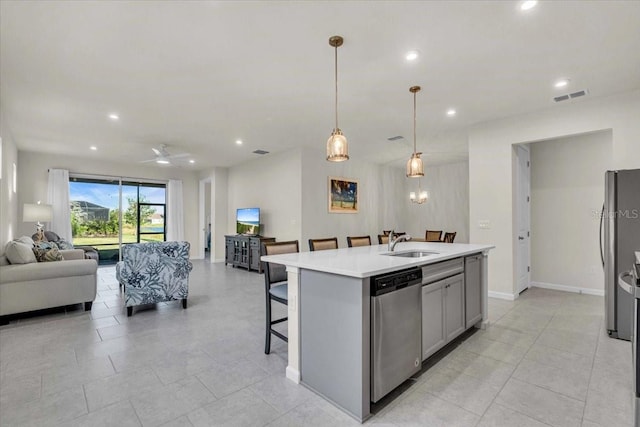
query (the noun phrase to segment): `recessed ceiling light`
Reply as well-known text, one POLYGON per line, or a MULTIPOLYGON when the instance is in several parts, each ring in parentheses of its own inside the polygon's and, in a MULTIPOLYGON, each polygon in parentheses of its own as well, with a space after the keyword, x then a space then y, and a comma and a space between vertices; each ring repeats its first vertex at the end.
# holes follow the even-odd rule
POLYGON ((239 139, 237 141, 236 139, 236 144, 238 145, 242 145, 243 141, 239 139))
POLYGON ((108 117, 112 120, 119 120, 119 115, 115 113, 110 113, 108 117))
POLYGON ((527 0, 523 2, 522 2, 520 6, 521 10, 525 11, 529 10, 533 8, 538 4, 537 0, 527 0))
POLYGON ((417 59, 419 55, 419 53, 417 50, 413 50, 408 52, 407 51, 405 58, 409 61, 413 61, 417 59))
POLYGON ((455 116, 456 114, 456 110, 451 108, 452 109, 447 110, 447 113, 446 114, 451 117, 451 116, 455 116))
POLYGON ((90 149, 94 151, 98 150, 97 149, 97 147, 95 146, 91 146, 90 149))
POLYGON ((196 161, 192 159, 188 161, 190 162, 188 163, 194 164, 195 162, 196 161))
POLYGON ((559 79, 554 85, 555 88, 562 88, 567 86, 569 82, 569 79, 559 79))

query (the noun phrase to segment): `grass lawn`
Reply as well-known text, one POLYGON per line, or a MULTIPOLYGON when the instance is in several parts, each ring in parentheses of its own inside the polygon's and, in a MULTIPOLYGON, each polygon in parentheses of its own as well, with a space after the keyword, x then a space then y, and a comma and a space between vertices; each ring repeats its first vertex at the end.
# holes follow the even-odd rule
MULTIPOLYGON (((77 246, 85 245, 86 246, 97 246, 100 248, 117 248, 119 241, 118 236, 113 236, 105 237, 99 236, 85 237, 79 236, 73 238, 73 244, 77 246)), ((140 236, 140 242, 146 242, 163 241, 163 234, 145 234, 140 236)), ((132 233, 133 234, 123 234, 122 239, 123 243, 137 243, 136 235, 132 233)))

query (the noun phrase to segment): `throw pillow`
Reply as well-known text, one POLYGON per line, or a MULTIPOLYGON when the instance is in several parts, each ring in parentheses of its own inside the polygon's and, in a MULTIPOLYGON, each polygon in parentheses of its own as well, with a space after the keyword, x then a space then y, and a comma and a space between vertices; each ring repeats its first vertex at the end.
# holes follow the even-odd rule
POLYGON ((38 242, 34 242, 35 249, 36 248, 47 250, 54 249, 59 249, 55 242, 41 241, 36 241, 38 242))
POLYGON ((37 262, 36 258, 32 250, 32 246, 16 241, 10 241, 6 246, 5 250, 5 254, 7 258, 11 264, 24 264, 33 263, 37 262))
POLYGON ((22 236, 14 240, 16 241, 27 245, 32 246, 34 245, 34 243, 33 239, 27 236, 22 236))
POLYGON ((64 259, 62 255, 57 248, 45 249, 36 247, 32 250, 38 262, 42 262, 61 261, 64 259))
POLYGON ((61 238, 59 240, 55 242, 55 243, 60 250, 65 250, 74 249, 74 245, 71 243, 61 238))

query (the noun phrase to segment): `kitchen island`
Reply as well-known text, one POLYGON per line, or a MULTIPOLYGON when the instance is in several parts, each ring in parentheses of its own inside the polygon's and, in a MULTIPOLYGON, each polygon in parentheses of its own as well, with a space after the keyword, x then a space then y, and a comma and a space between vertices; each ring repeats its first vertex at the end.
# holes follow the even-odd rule
MULTIPOLYGON (((422 340, 423 354, 430 355, 447 343, 447 335, 454 338, 469 327, 485 327, 487 323, 487 258, 491 245, 403 242, 396 246, 392 256, 386 244, 333 250, 265 256, 261 260, 286 265, 288 275, 288 365, 285 373, 288 378, 313 390, 361 422, 369 417, 372 397, 371 387, 372 365, 372 304, 371 283, 378 277, 395 272, 420 271, 458 263, 464 272, 465 260, 473 255, 477 261, 477 288, 466 293, 477 297, 477 314, 465 316, 463 299, 459 317, 463 323, 453 335, 449 332, 443 323, 433 327, 425 314, 433 314, 430 307, 428 313, 419 313, 422 317, 422 329, 426 331, 431 328, 442 329, 443 339, 425 351, 425 333, 415 339, 422 340)), ((460 279, 457 293, 461 299, 465 297, 464 280, 460 279)), ((448 316, 443 312, 439 319, 446 323, 448 316)), ((435 283, 448 288, 452 283, 435 283)), ((410 310, 421 310, 413 305, 410 310)))

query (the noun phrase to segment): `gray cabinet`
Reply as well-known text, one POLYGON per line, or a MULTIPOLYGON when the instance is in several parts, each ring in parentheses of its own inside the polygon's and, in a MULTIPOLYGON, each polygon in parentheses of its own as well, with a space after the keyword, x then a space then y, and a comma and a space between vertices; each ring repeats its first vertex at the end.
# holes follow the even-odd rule
POLYGON ((225 236, 225 265, 229 264, 233 264, 234 258, 234 243, 235 239, 233 238, 236 236, 225 236))
POLYGON ((445 280, 422 286, 422 360, 424 360, 434 353, 444 345, 446 341, 444 322, 444 307, 443 305, 445 280))
POLYGON ((262 263, 260 260, 262 253, 262 244, 269 242, 275 242, 275 238, 259 237, 250 237, 249 241, 250 255, 250 269, 253 270, 258 271, 258 273, 262 273, 262 263))
POLYGON ((481 275, 481 267, 482 255, 480 254, 465 257, 465 300, 466 322, 466 327, 467 329, 473 326, 482 320, 482 298, 481 275))
POLYGON ((423 286, 422 291, 422 360, 426 359, 437 351, 450 341, 466 330, 465 325, 464 275, 461 273, 423 286))
POLYGON ((230 264, 234 267, 241 267, 250 270, 255 270, 262 274, 262 264, 260 261, 262 243, 275 241, 275 238, 257 236, 227 235, 225 238, 225 265, 230 264))
POLYGON ((466 330, 465 325, 465 311, 464 288, 464 274, 459 274, 444 280, 444 302, 445 324, 445 331, 446 341, 448 342, 456 337, 466 330))

